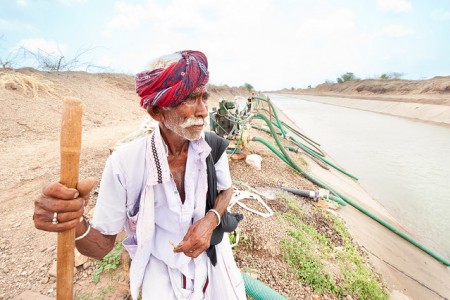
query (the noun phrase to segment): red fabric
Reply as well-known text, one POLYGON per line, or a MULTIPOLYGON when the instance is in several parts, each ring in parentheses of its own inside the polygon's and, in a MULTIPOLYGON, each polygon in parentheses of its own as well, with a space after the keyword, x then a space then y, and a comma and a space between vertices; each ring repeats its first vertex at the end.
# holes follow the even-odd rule
POLYGON ((209 281, 209 278, 207 277, 206 281, 203 288, 203 293, 205 294, 209 281))
POLYGON ((161 68, 150 71, 141 72, 136 75, 136 91, 141 98, 140 105, 146 109, 150 106, 169 107, 175 106, 182 102, 192 92, 198 87, 206 84, 209 78, 207 57, 202 52, 187 50, 179 52, 182 56, 180 60, 165 68, 161 68))

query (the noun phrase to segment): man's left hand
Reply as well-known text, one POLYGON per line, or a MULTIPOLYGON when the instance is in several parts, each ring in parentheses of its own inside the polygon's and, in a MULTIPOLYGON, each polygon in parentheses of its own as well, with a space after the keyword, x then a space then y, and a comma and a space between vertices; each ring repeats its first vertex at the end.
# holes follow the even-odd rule
POLYGON ((217 225, 217 219, 215 215, 211 213, 209 213, 192 225, 189 229, 182 241, 175 247, 173 251, 177 253, 183 252, 186 256, 194 258, 198 257, 202 253, 209 248, 212 234, 217 225))

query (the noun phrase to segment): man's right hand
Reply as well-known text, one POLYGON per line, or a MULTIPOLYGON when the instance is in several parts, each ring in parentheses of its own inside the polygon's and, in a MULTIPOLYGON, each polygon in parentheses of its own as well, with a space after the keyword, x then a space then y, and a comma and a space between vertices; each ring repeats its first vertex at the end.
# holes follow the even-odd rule
POLYGON ((98 182, 95 178, 88 178, 77 183, 77 189, 68 188, 58 182, 52 182, 44 186, 41 194, 35 201, 35 208, 33 218, 36 228, 41 230, 53 232, 59 232, 74 228, 79 224, 80 218, 84 212, 84 208, 87 204, 90 197, 90 192, 98 182))

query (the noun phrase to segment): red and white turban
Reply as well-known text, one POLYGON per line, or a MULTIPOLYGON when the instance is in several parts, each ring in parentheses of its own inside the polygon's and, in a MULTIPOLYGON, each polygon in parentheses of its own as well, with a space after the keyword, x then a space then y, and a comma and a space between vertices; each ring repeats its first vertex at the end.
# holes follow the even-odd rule
POLYGON ((168 107, 173 107, 177 105, 187 98, 187 96, 200 86, 206 85, 209 78, 207 57, 199 51, 184 50, 176 53, 170 57, 170 61, 168 61, 167 56, 156 60, 156 68, 148 71, 141 72, 136 75, 136 91, 141 98, 140 105, 146 110, 149 106, 168 107))

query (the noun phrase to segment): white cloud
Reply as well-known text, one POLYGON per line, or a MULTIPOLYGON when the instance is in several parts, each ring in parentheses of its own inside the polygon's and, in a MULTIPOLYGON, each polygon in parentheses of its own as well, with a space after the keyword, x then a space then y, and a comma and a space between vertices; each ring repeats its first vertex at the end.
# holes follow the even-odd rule
POLYGON ((47 52, 49 54, 64 54, 67 49, 67 46, 63 44, 60 44, 55 41, 42 39, 43 38, 34 38, 30 39, 24 39, 20 41, 17 45, 17 47, 23 47, 33 52, 40 50, 47 52))
POLYGON ((408 0, 377 0, 377 5, 380 10, 385 11, 391 11, 401 13, 408 12, 412 10, 412 6, 410 1, 408 0))
POLYGON ((113 32, 117 30, 124 31, 132 31, 138 29, 141 24, 150 16, 155 13, 155 9, 158 8, 156 5, 154 9, 151 9, 151 2, 146 5, 136 4, 135 5, 120 1, 117 1, 114 6, 115 6, 116 13, 109 21, 106 25, 106 27, 103 31, 104 36, 111 36, 113 32))
POLYGON ((28 1, 26 0, 16 0, 17 5, 24 7, 28 5, 28 1))
POLYGON ((1 18, 0 19, 0 30, 5 31, 21 31, 19 30, 26 31, 30 31, 34 30, 34 27, 24 22, 20 22, 15 20, 9 20, 1 18))
POLYGON ((380 32, 381 35, 394 38, 399 38, 408 36, 414 33, 414 30, 408 27, 401 25, 396 24, 392 24, 383 27, 380 32))
POLYGON ((115 55, 121 57, 114 60, 113 68, 130 73, 140 72, 148 61, 156 56, 184 49, 203 50, 210 60, 211 82, 219 84, 240 85, 248 81, 257 88, 277 88, 312 84, 324 81, 323 73, 337 74, 364 65, 361 63, 365 45, 369 45, 368 37, 361 33, 355 15, 350 9, 337 7, 331 10, 325 3, 315 5, 315 12, 291 8, 286 17, 285 12, 280 12, 271 0, 260 0, 256 6, 253 1, 241 0, 230 0, 219 4, 205 0, 188 1, 174 0, 168 3, 158 4, 153 1, 137 4, 131 4, 120 1, 115 3, 116 13, 105 26, 103 34, 114 38, 118 43, 128 39, 133 44, 132 48, 115 55))
POLYGON ((435 20, 445 21, 450 20, 450 11, 448 10, 442 9, 439 9, 432 11, 432 15, 431 13, 432 18, 437 19, 435 20))
POLYGON ((13 24, 8 20, 7 20, 0 18, 0 30, 10 30, 14 28, 13 24))
MULTIPOLYGON (((88 0, 56 0, 58 3, 68 6, 79 4, 83 4, 88 2, 88 0)), ((24 0, 16 0, 19 1, 26 1, 24 0)))

